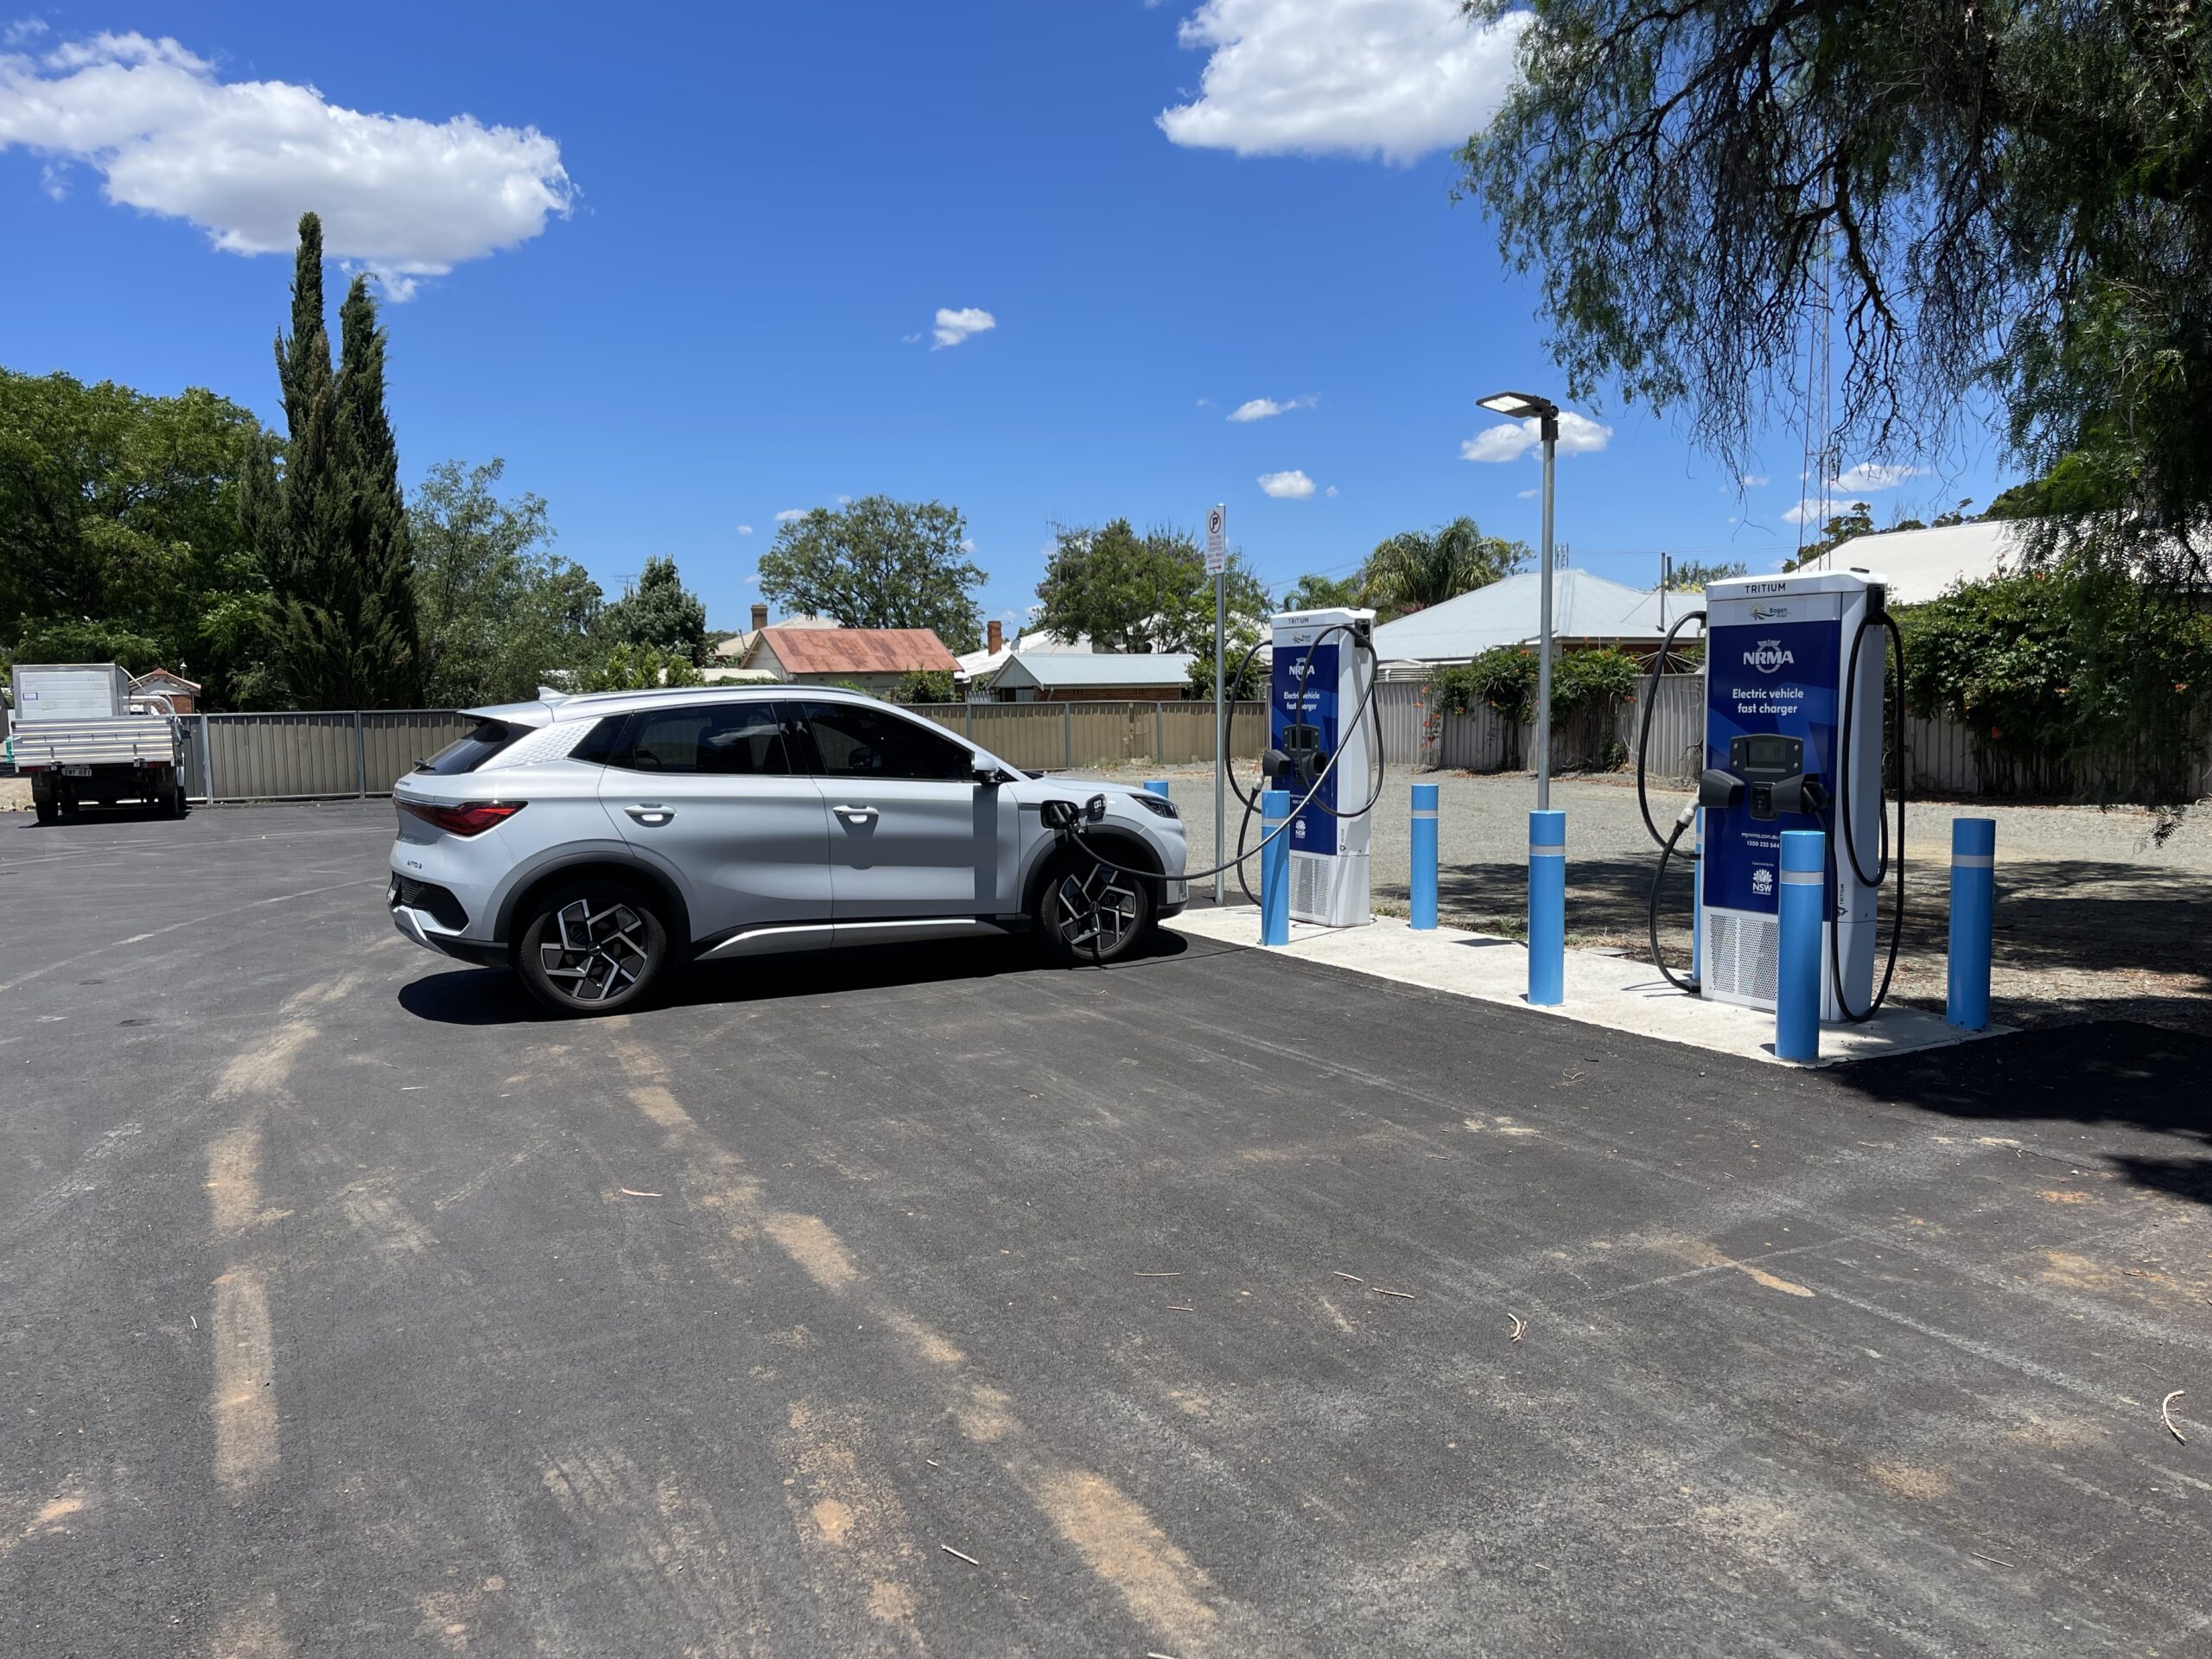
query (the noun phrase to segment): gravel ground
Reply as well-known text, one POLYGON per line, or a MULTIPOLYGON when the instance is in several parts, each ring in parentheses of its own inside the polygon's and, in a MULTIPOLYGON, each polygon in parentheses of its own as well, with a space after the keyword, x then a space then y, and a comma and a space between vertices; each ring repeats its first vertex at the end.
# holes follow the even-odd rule
MULTIPOLYGON (((2195 811, 2160 842, 2158 819, 2145 809, 2001 805, 1965 801, 1912 801, 1907 807, 1907 924, 1894 994, 1908 1003, 1941 1009, 1945 996, 1949 820, 1983 814, 1997 819, 1999 900, 1993 997, 1996 1019, 2018 1026, 2123 1018, 2212 1034, 2212 813, 2195 811)), ((1374 892, 1378 910, 1402 915, 1408 898, 1409 824, 1407 786, 1416 780, 1439 783, 1441 919, 1492 931, 1520 931, 1525 903, 1526 812, 1534 802, 1529 774, 1421 773, 1392 769, 1374 825, 1374 892)), ((1553 804, 1568 814, 1570 941, 1584 946, 1648 951, 1646 915, 1656 852, 1641 823, 1631 777, 1617 775, 1554 781, 1553 804)), ((1122 779, 1165 776, 1190 832, 1192 868, 1213 862, 1210 768, 1136 769, 1109 774, 1122 779)), ((1688 965, 1689 883, 1669 877, 1665 938, 1671 960, 1688 965)), ((1653 791, 1653 814, 1664 830, 1686 796, 1676 789, 1653 791)), ((1239 808, 1230 801, 1232 836, 1239 808)))

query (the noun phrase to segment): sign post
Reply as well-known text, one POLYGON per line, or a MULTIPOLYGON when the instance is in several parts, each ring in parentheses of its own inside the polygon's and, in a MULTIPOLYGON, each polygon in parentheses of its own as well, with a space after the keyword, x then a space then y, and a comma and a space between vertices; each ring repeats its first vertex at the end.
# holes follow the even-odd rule
MULTIPOLYGON (((1230 722, 1224 693, 1225 569, 1227 556, 1225 504, 1216 504, 1207 514, 1205 569, 1214 580, 1216 607, 1214 640, 1214 681, 1216 715, 1216 761, 1214 787, 1214 863, 1219 867, 1225 859, 1225 817, 1227 752, 1230 722)), ((1225 871, 1217 868, 1213 877, 1213 900, 1218 907, 1225 899, 1225 871)))

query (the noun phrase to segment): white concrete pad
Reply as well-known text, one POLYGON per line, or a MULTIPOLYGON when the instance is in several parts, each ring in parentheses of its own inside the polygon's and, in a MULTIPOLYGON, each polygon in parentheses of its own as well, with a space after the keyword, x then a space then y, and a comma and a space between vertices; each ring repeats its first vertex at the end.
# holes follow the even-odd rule
MULTIPOLYGON (((1527 948, 1516 940, 1445 927, 1418 933, 1400 919, 1380 918, 1366 927, 1335 929, 1294 922, 1290 944, 1273 950, 1288 959, 1315 962, 1406 983, 1772 1064, 1792 1065, 1773 1054, 1774 1015, 1692 996, 1675 991, 1648 962, 1586 951, 1566 952, 1563 1006, 1541 1008, 1527 1002, 1527 948)), ((1817 1065, 1899 1054, 2008 1033, 2012 1028, 1993 1024, 1981 1033, 1951 1027, 1936 1013, 1889 1006, 1864 1025, 1823 1026, 1817 1065)), ((1188 911, 1162 925, 1196 938, 1259 949, 1259 912, 1249 906, 1188 911)))

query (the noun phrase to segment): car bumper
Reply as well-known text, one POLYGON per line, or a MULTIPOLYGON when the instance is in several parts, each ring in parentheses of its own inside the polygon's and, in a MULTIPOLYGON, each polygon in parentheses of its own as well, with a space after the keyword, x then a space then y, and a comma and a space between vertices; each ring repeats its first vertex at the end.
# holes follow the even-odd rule
POLYGON ((436 918, 425 910, 400 902, 398 882, 396 876, 388 887, 387 898, 396 930, 404 937, 427 950, 457 959, 486 965, 505 965, 505 947, 486 941, 468 938, 442 925, 436 918))

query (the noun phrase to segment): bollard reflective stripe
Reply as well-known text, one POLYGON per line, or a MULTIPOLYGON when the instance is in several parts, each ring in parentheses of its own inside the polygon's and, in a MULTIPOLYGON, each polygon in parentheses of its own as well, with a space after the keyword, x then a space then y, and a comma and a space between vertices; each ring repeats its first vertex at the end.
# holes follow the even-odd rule
POLYGON ((1965 1030, 1978 1031, 1987 1027, 1993 941, 1994 858, 1995 820, 1986 817, 1961 817, 1953 820, 1946 1023, 1965 1030))
POLYGON ((1427 809, 1415 808, 1412 810, 1411 816, 1414 820, 1435 820, 1438 817, 1438 810, 1433 807, 1427 809))
POLYGON ((1784 830, 1780 836, 1780 890, 1777 895, 1777 962, 1774 1053, 1784 1060, 1808 1062, 1818 1059, 1823 952, 1827 906, 1827 838, 1821 830, 1784 830))
POLYGON ((1529 822, 1529 857, 1528 883, 1529 981, 1528 1001, 1534 1006, 1557 1007, 1564 1001, 1565 811, 1554 809, 1531 811, 1529 822))

